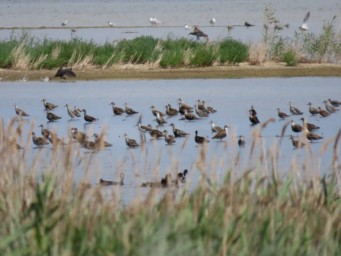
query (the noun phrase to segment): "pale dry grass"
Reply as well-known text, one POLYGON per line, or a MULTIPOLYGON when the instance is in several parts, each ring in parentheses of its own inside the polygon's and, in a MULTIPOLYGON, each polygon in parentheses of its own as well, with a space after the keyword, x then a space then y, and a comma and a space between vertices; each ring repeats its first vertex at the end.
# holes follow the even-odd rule
POLYGON ((26 70, 30 68, 31 58, 31 56, 25 52, 25 45, 23 42, 16 47, 14 49, 11 54, 11 55, 13 59, 12 64, 12 68, 15 69, 22 69, 26 70))
POLYGON ((268 60, 267 57, 267 48, 265 44, 261 43, 254 43, 249 46, 249 54, 248 63, 251 65, 260 65, 264 63, 268 60))

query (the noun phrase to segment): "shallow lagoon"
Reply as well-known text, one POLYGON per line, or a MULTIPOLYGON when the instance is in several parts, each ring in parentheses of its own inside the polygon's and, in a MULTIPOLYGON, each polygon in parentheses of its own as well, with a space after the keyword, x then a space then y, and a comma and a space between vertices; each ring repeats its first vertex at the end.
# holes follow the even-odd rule
MULTIPOLYGON (((303 175, 315 173, 322 175, 331 173, 333 138, 341 127, 340 111, 325 118, 308 116, 308 101, 321 108, 323 99, 334 98, 340 100, 341 96, 340 86, 341 78, 331 78, 306 77, 299 78, 196 79, 178 80, 129 80, 60 82, 59 80, 47 82, 34 81, 22 82, 0 82, 0 116, 7 124, 15 115, 13 104, 17 104, 31 115, 24 122, 24 135, 20 144, 26 145, 27 159, 29 166, 38 153, 42 159, 40 165, 41 170, 49 165, 52 154, 51 145, 41 149, 34 147, 27 135, 32 130, 40 134, 39 124, 57 132, 68 141, 68 130, 72 127, 76 127, 81 131, 85 130, 90 136, 95 132, 106 131, 106 140, 113 144, 112 148, 94 152, 80 148, 80 153, 84 161, 80 164, 75 164, 75 179, 79 181, 86 174, 91 184, 96 184, 99 178, 119 180, 119 172, 125 172, 125 185, 122 189, 123 200, 131 199, 140 194, 142 182, 161 178, 168 172, 174 172, 189 169, 190 188, 194 188, 201 176, 198 161, 201 148, 194 143, 194 133, 197 129, 200 135, 211 137, 210 122, 212 120, 221 126, 226 124, 231 127, 227 138, 223 142, 211 141, 207 147, 205 169, 209 175, 219 180, 230 170, 241 173, 249 168, 255 168, 262 173, 272 169, 270 159, 260 162, 262 144, 266 152, 271 152, 273 148, 277 148, 280 140, 278 136, 286 121, 278 121, 276 108, 280 107, 283 111, 289 113, 288 101, 292 101, 295 106, 302 110, 308 121, 322 127, 316 132, 324 137, 323 141, 310 144, 313 157, 309 151, 304 149, 295 150, 286 136, 279 147, 279 159, 276 167, 283 176, 290 172, 293 160, 299 168, 304 164, 308 164, 306 173, 298 174, 303 175), (218 112, 200 120, 192 122, 180 120, 180 116, 168 119, 168 124, 175 123, 176 127, 192 134, 186 139, 177 139, 175 145, 167 146, 163 140, 151 140, 147 133, 144 148, 128 149, 125 143, 123 134, 127 133, 129 137, 141 140, 140 133, 136 126, 138 116, 114 116, 109 103, 113 101, 122 108, 126 101, 129 106, 142 113, 142 124, 152 124, 154 128, 156 123, 150 109, 152 105, 163 112, 167 103, 176 108, 179 96, 188 104, 194 105, 198 99, 204 100, 218 112), (252 139, 252 133, 257 127, 251 127, 247 112, 252 104, 257 111, 259 119, 263 122, 273 117, 277 120, 265 128, 254 155, 250 158, 250 147, 252 139), (89 114, 100 119, 95 124, 85 124, 83 118, 69 120, 64 104, 75 105, 86 109, 89 114), (59 122, 47 123, 41 100, 44 98, 60 106, 53 112, 63 117, 59 122), (236 137, 241 134, 246 137, 247 144, 245 148, 239 148, 236 144, 236 137), (326 151, 320 152, 323 144, 330 141, 326 151), (240 161, 236 164, 237 155, 240 154, 240 161)), ((166 125, 159 129, 171 131, 171 126, 166 125)), ((294 116, 289 118, 300 124, 299 117, 294 116)), ((284 135, 292 134, 289 126, 284 135)))

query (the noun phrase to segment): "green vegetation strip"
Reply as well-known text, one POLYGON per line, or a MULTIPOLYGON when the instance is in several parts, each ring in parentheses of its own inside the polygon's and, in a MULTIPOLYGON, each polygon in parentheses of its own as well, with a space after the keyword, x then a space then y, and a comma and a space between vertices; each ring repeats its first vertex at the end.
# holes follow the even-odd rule
POLYGON ((12 39, 0 42, 0 68, 9 69, 53 69, 63 65, 77 67, 109 67, 115 64, 141 64, 154 63, 163 68, 170 67, 204 67, 211 66, 215 63, 226 64, 224 63, 236 64, 247 60, 248 56, 248 47, 244 44, 238 41, 231 39, 226 39, 220 42, 212 43, 208 44, 186 39, 165 39, 167 40, 156 39, 150 36, 143 36, 130 40, 124 40, 114 43, 107 43, 99 45, 91 41, 89 42, 76 38, 69 41, 63 41, 39 40, 31 38, 27 36, 18 39, 12 38, 12 39))

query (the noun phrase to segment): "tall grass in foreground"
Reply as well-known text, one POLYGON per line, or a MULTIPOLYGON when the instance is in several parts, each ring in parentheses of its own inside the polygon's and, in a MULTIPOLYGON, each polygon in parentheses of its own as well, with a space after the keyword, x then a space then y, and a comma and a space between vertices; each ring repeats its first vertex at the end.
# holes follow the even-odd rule
MULTIPOLYGON (((146 197, 123 207, 118 200, 120 191, 113 188, 112 197, 108 198, 103 195, 103 188, 99 186, 89 186, 86 180, 78 183, 74 182, 73 162, 87 161, 70 142, 63 150, 57 147, 53 149, 51 166, 42 173, 38 172, 39 154, 31 167, 27 166, 25 150, 29 150, 27 145, 24 151, 15 149, 16 141, 24 141, 20 127, 13 120, 6 129, 2 122, 0 126, 0 161, 1 165, 0 180, 0 254, 6 255, 181 255, 338 255, 341 249, 341 207, 338 150, 341 131, 336 136, 334 142, 334 172, 327 176, 309 175, 303 178, 299 169, 284 178, 280 178, 275 167, 268 173, 256 167, 248 170, 226 170, 225 179, 218 183, 207 174, 211 171, 206 169, 206 146, 200 149, 196 165, 201 174, 201 179, 196 189, 192 192, 175 188, 163 189, 150 189, 146 197)), ((255 155, 259 146, 262 153, 262 142, 259 136, 266 124, 254 132, 250 156, 255 155)), ((279 150, 275 150, 261 155, 260 162, 268 161, 274 163, 279 150)), ((299 167, 293 165, 293 170, 299 167)), ((238 162, 238 155, 234 161, 238 162)))

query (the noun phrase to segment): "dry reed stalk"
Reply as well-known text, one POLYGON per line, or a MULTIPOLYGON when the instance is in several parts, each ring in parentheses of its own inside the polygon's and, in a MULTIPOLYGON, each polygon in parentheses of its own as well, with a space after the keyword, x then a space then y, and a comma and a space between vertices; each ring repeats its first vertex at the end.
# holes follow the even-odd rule
POLYGON ((52 53, 51 51, 51 56, 52 60, 56 60, 59 56, 61 52, 61 47, 59 44, 57 47, 53 48, 52 53))
POLYGON ((95 65, 93 65, 93 54, 89 54, 91 55, 83 56, 77 56, 79 57, 75 59, 72 65, 73 68, 81 70, 92 69, 96 68, 95 67, 95 65))
POLYGON ((44 55, 40 55, 32 64, 31 62, 31 67, 29 68, 34 69, 38 69, 42 62, 43 63, 48 57, 48 55, 46 54, 42 54, 44 55))
POLYGON ((248 61, 250 65, 260 65, 266 62, 267 60, 267 48, 265 44, 263 43, 259 43, 261 44, 251 44, 249 47, 249 56, 248 61))
POLYGON ((25 45, 26 44, 22 43, 20 44, 12 50, 11 55, 13 59, 12 66, 13 69, 29 69, 31 61, 31 59, 30 55, 25 52, 25 45))

